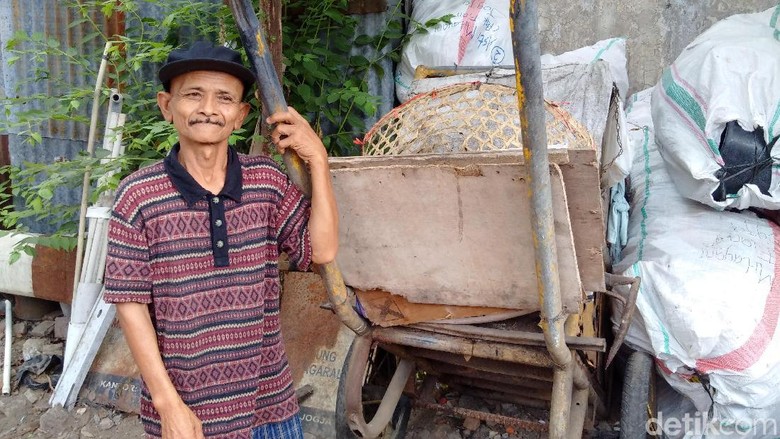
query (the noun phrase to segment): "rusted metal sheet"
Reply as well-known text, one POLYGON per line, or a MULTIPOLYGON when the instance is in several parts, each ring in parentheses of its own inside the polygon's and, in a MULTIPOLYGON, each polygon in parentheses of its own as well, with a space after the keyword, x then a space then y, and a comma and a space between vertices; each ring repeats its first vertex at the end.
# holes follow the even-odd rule
MULTIPOLYGON (((94 68, 101 62, 100 55, 104 42, 89 39, 88 35, 96 31, 90 23, 72 26, 82 16, 65 2, 46 0, 0 0, 0 49, 4 63, 0 64, 3 78, 3 95, 10 97, 30 97, 36 95, 56 97, 73 88, 94 88, 95 75, 91 74, 82 67, 67 61, 67 57, 45 57, 38 59, 28 55, 19 57, 13 65, 6 63, 13 55, 7 45, 17 31, 29 35, 40 34, 49 42, 57 43, 61 49, 76 48, 94 68), (43 74, 51 80, 31 81, 36 77, 43 74), (88 57, 90 53, 96 53, 92 60, 88 57)), ((12 165, 20 166, 25 162, 46 163, 73 158, 84 149, 89 127, 86 123, 62 119, 48 119, 35 128, 42 137, 42 144, 33 146, 18 133, 30 127, 14 128, 9 129, 9 150, 12 165)), ((62 205, 79 204, 80 190, 63 187, 54 192, 54 203, 62 205)), ((12 106, 10 120, 14 123, 16 115, 24 111, 47 110, 44 100, 29 98, 25 103, 12 106)), ((29 219, 22 219, 22 224, 34 232, 45 234, 55 232, 56 226, 29 219)), ((106 19, 97 7, 88 18, 104 31, 108 29, 106 19)), ((15 198, 14 202, 17 210, 26 209, 22 198, 15 198)), ((21 43, 16 49, 23 50, 34 48, 30 43, 21 43)), ((89 115, 89 105, 82 105, 83 115, 89 115)))
POLYGON ((314 391, 300 403, 301 414, 304 430, 315 438, 324 439, 336 437, 335 421, 336 399, 344 361, 355 334, 341 323, 338 317, 329 311, 323 309, 319 306, 327 301, 327 293, 320 277, 313 273, 286 272, 283 278, 283 293, 281 301, 281 321, 282 333, 295 387, 299 389, 307 385, 311 386, 314 391))
MULTIPOLYGON (((94 31, 90 24, 84 23, 80 26, 71 26, 75 21, 81 18, 76 11, 65 2, 55 2, 48 0, 7 0, 0 3, 0 39, 2 43, 3 57, 6 61, 11 56, 6 45, 15 32, 23 32, 29 35, 40 33, 64 47, 78 48, 82 54, 99 53, 104 43, 87 39, 86 36, 94 31)), ((41 63, 29 57, 20 57, 13 66, 2 65, 5 81, 5 96, 30 96, 36 94, 51 96, 61 96, 63 84, 68 84, 73 87, 94 86, 94 76, 85 74, 83 68, 67 62, 65 57, 47 57, 41 63), (57 81, 44 81, 28 82, 37 71, 47 72, 49 77, 57 79, 57 81)), ((75 140, 87 140, 88 128, 85 124, 66 120, 52 120, 40 127, 43 138, 53 138, 75 140)), ((104 30, 108 28, 106 20, 101 12, 96 8, 89 18, 104 30)), ((43 103, 27 103, 25 109, 42 109, 43 103)), ((86 60, 97 66, 101 60, 97 55, 94 60, 86 60)), ((30 48, 22 44, 21 49, 30 48)))
POLYGON ((60 302, 70 303, 72 298, 72 289, 76 258, 76 252, 53 249, 48 247, 36 246, 36 253, 31 264, 33 297, 60 302))
POLYGON ((382 291, 366 291, 356 290, 361 309, 365 312, 366 317, 374 324, 386 327, 392 326, 407 325, 415 323, 433 321, 444 321, 468 317, 501 314, 507 314, 507 309, 484 307, 468 307, 451 305, 417 304, 411 303, 403 297, 382 291))
MULTIPOLYGON (((8 137, 7 135, 0 135, 0 166, 6 166, 11 164, 8 137)), ((4 173, 0 175, 0 184, 5 184, 8 180, 8 175, 4 173)), ((4 195, 9 196, 11 195, 11 187, 6 187, 4 191, 4 195)), ((5 200, 0 203, 0 209, 1 209, 7 206, 10 201, 5 200)), ((3 82, 1 72, 0 70, 0 87, 2 87, 3 82)), ((2 57, 0 57, 0 67, 2 64, 2 57)), ((1 89, 0 93, 2 93, 1 89)))
POLYGON ((11 249, 20 241, 31 235, 18 233, 0 237, 0 292, 16 295, 36 298, 60 302, 70 303, 72 295, 72 286, 75 264, 75 251, 67 252, 36 245, 36 256, 22 254, 18 260, 12 264, 9 263, 11 249))

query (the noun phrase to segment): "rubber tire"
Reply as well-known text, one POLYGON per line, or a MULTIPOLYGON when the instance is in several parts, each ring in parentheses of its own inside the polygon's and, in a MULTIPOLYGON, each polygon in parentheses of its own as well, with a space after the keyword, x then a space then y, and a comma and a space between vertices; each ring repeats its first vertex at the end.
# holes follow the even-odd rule
POLYGON ((620 439, 643 439, 654 436, 647 431, 648 413, 648 406, 651 413, 655 416, 655 369, 653 357, 645 352, 635 351, 630 353, 626 366, 622 392, 620 415, 620 439))
MULTIPOLYGON (((349 428, 347 421, 346 410, 345 383, 350 359, 352 354, 352 346, 346 356, 342 370, 337 393, 335 420, 335 427, 338 439, 344 439, 355 438, 359 437, 349 428)), ((402 394, 397 404, 392 417, 385 430, 380 436, 382 439, 402 439, 405 437, 408 423, 411 415, 412 405, 410 398, 402 394)), ((370 386, 371 382, 363 386, 370 386)))

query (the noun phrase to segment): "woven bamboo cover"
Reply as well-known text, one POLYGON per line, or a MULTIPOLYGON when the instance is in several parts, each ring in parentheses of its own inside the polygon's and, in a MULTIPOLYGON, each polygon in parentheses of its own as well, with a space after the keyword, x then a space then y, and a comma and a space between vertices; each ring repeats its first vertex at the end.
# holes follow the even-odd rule
MULTIPOLYGON (((521 132, 516 89, 499 84, 466 83, 450 86, 420 95, 394 109, 375 124, 363 139, 363 155, 396 155, 441 153, 471 151, 489 151, 522 148, 521 132)), ((563 109, 545 101, 548 148, 580 149, 590 147, 592 139, 586 129, 563 109)))

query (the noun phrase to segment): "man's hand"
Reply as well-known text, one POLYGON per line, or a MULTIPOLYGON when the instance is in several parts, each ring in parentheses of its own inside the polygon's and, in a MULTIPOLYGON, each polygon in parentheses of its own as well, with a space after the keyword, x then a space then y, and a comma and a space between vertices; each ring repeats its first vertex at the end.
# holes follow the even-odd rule
POLYGON ((319 165, 327 161, 327 153, 320 138, 311 127, 308 121, 304 118, 292 107, 288 107, 288 111, 276 112, 265 121, 269 124, 276 124, 276 126, 271 134, 271 140, 276 146, 278 151, 283 154, 288 147, 294 150, 301 159, 310 166, 314 164, 319 165))
POLYGON ((204 439, 201 422, 193 412, 180 400, 170 407, 158 409, 161 419, 162 439, 204 439))
POLYGON ((311 212, 308 224, 311 238, 312 254, 312 261, 317 264, 329 263, 335 259, 338 248, 338 213, 333 191, 327 153, 321 140, 307 121, 293 107, 288 107, 287 111, 275 113, 266 120, 270 124, 277 124, 270 137, 281 154, 288 148, 293 149, 297 154, 308 166, 312 184, 311 212))

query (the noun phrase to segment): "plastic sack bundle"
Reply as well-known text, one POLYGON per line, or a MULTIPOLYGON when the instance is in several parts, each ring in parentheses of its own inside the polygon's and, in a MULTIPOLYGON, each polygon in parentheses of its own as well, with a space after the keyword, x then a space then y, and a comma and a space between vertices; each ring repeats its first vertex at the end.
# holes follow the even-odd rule
POLYGON ((431 67, 442 66, 496 66, 513 64, 511 32, 509 28, 509 0, 414 0, 411 20, 421 23, 451 15, 450 23, 441 23, 423 33, 415 33, 403 48, 401 61, 398 66, 395 78, 397 96, 400 102, 405 102, 410 98, 409 93, 416 68, 419 64, 431 67))
POLYGON ((702 431, 689 431, 691 437, 717 438, 724 425, 740 426, 741 437, 763 437, 764 421, 773 420, 780 426, 780 392, 775 388, 780 380, 780 335, 778 329, 780 310, 780 272, 777 257, 780 253, 780 227, 749 212, 739 213, 715 210, 679 195, 653 139, 662 133, 654 130, 650 110, 651 90, 645 90, 629 100, 627 114, 631 147, 635 149, 629 189, 631 204, 628 245, 624 248, 623 259, 613 268, 616 273, 642 277, 637 303, 639 318, 632 326, 626 340, 631 345, 649 350, 656 358, 663 375, 671 385, 691 399, 708 423, 702 431))
POLYGON ((772 152, 780 133, 780 5, 762 13, 735 15, 719 22, 697 37, 663 73, 653 100, 652 115, 655 126, 664 128, 656 133, 658 144, 671 175, 682 195, 720 209, 731 208, 745 209, 751 206, 780 210, 780 176, 773 166, 780 156, 780 151, 772 152))

